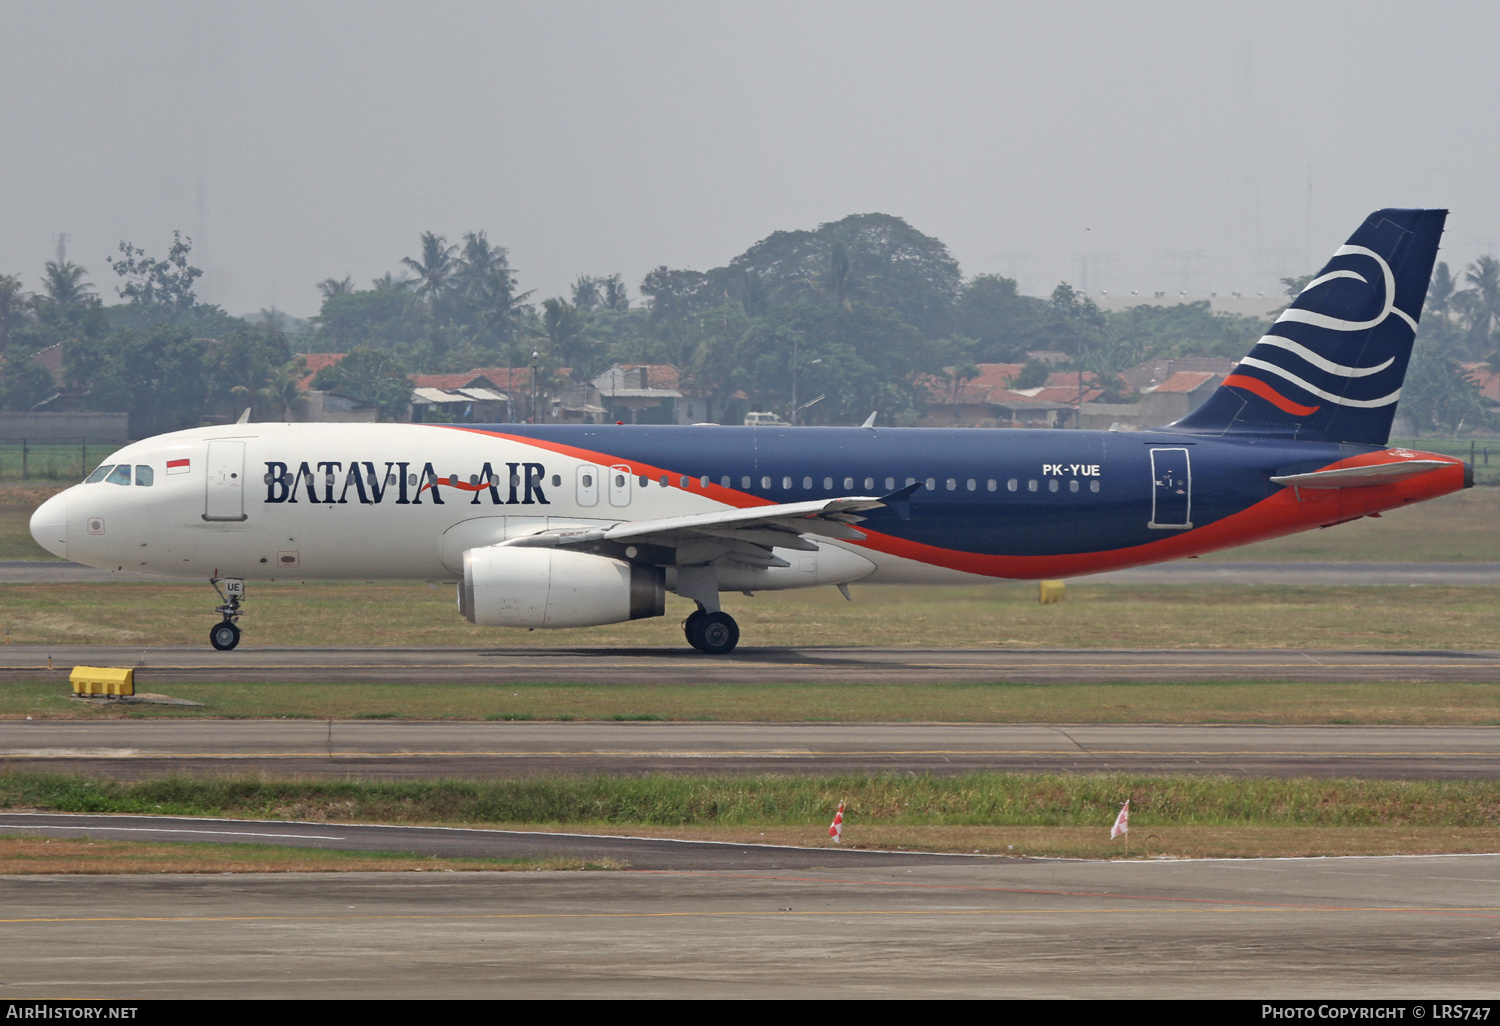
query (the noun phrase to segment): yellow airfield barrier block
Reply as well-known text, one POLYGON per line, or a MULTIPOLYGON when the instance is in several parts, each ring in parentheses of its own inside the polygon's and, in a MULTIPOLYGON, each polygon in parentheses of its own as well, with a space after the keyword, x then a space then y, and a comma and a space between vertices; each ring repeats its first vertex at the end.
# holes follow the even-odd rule
POLYGON ((133 669, 101 667, 75 666, 70 676, 74 695, 134 696, 133 669))
POLYGON ((1065 582, 1058 580, 1044 580, 1039 582, 1039 604, 1052 604, 1064 601, 1065 582))

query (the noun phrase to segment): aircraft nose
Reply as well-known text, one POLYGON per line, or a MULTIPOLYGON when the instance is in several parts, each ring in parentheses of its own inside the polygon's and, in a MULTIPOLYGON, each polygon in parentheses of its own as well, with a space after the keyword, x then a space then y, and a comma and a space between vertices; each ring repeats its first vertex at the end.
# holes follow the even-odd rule
POLYGON ((29 526, 31 535, 39 545, 56 556, 66 559, 67 515, 67 505, 65 494, 58 494, 45 501, 32 515, 29 526))

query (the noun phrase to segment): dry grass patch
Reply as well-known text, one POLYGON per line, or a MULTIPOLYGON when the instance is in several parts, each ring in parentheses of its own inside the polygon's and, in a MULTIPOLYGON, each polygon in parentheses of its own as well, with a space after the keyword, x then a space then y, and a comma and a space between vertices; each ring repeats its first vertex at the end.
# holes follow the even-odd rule
MULTIPOLYGON (((1109 838, 1109 823, 1097 827, 1063 826, 905 825, 857 823, 846 818, 842 845, 833 845, 824 826, 747 825, 741 826, 567 825, 568 832, 759 844, 1063 858, 1102 859, 1129 857, 1219 858, 1417 855, 1500 852, 1500 827, 1354 827, 1133 825, 1128 841, 1109 838)), ((546 830, 533 825, 512 824, 503 829, 546 830)))
POLYGON ((606 870, 626 868, 615 860, 560 857, 533 859, 466 859, 377 852, 345 852, 251 844, 171 843, 14 836, 0 836, 0 875, 160 873, 183 874, 325 872, 606 870))

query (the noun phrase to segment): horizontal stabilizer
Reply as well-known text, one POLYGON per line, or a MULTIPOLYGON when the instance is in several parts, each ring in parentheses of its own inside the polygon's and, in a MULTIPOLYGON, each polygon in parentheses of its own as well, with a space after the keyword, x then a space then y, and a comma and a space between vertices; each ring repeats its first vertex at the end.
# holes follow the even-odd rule
POLYGON ((1386 484, 1412 477, 1453 464, 1447 460, 1413 459, 1270 477, 1273 483, 1291 487, 1315 489, 1338 489, 1386 484))

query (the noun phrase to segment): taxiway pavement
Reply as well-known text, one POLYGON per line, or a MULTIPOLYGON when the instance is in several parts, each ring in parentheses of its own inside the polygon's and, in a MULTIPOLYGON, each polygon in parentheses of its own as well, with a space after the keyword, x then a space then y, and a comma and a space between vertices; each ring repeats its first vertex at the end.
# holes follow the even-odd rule
POLYGON ((1500 779, 1500 726, 1204 726, 1200 725, 640 722, 502 722, 353 720, 9 720, 0 721, 0 769, 79 772, 132 780, 175 773, 372 778, 504 777, 540 773, 930 773, 942 775, 984 771, 1044 772, 1210 773, 1243 776, 1353 776, 1392 779, 1500 779))
POLYGON ((786 997, 930 998, 934 997, 1239 998, 1294 1000, 1299 1006, 1337 999, 1494 999, 1500 992, 1494 968, 1500 942, 1500 855, 1462 857, 1125 862, 1018 861, 903 863, 794 870, 555 873, 425 873, 209 876, 0 877, 0 927, 8 944, 0 994, 19 999, 245 998, 786 997))
POLYGON ((1500 679, 1500 652, 1431 650, 1049 649, 972 648, 964 649, 809 646, 793 648, 743 646, 728 656, 707 657, 689 648, 523 647, 452 648, 257 647, 252 640, 231 652, 216 652, 208 647, 53 645, 0 645, 0 681, 66 673, 75 665, 135 667, 137 691, 176 681, 334 683, 388 682, 577 683, 610 684, 779 683, 1094 682, 1235 681, 1352 682, 1494 682, 1500 679))

